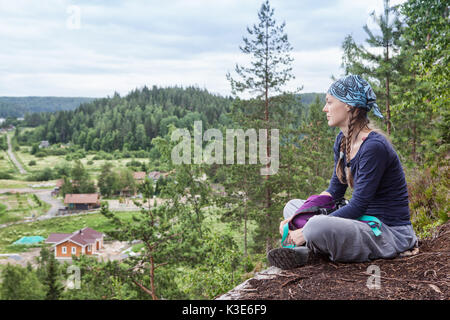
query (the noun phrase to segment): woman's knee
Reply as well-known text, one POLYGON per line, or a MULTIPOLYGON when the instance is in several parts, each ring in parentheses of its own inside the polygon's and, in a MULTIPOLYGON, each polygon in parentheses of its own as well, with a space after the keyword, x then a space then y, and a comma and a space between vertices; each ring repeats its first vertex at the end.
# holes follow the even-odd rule
POLYGON ((315 242, 320 240, 326 238, 327 233, 331 231, 330 217, 323 215, 316 215, 309 219, 305 225, 302 231, 306 241, 309 242, 315 242))
POLYGON ((302 206, 304 204, 305 200, 297 199, 293 199, 289 201, 288 201, 285 206, 283 210, 283 215, 285 219, 289 219, 290 218, 294 215, 296 210, 302 206))

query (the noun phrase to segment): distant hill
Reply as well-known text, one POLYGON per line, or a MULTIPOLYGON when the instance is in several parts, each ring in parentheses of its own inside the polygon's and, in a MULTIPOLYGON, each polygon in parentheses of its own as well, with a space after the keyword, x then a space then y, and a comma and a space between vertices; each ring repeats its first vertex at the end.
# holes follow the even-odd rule
POLYGON ((46 112, 53 112, 65 110, 74 110, 83 103, 87 103, 92 102, 96 98, 78 97, 41 97, 32 96, 28 97, 0 97, 0 118, 15 117, 23 117, 25 113, 46 112))
POLYGON ((312 92, 314 93, 304 93, 300 94, 302 104, 307 105, 311 104, 315 99, 317 95, 318 95, 321 102, 325 103, 325 98, 326 94, 324 93, 316 93, 312 92))

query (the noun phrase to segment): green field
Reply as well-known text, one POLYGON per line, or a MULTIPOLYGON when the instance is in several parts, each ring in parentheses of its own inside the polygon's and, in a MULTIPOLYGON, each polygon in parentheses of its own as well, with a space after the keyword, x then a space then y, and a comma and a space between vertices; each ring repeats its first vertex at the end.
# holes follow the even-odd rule
POLYGON ((2 150, 0 150, 0 171, 3 172, 8 172, 13 173, 17 170, 16 168, 11 161, 6 151, 2 150))
POLYGON ((51 206, 47 203, 42 201, 39 202, 35 200, 33 194, 27 193, 17 193, 15 194, 5 193, 0 195, 0 224, 18 221, 22 220, 27 217, 31 217, 33 215, 37 217, 44 214, 49 210, 51 206))
MULTIPOLYGON (((16 158, 20 159, 21 163, 22 163, 24 168, 27 172, 31 173, 43 170, 47 168, 63 167, 65 164, 72 165, 74 161, 67 161, 65 155, 57 156, 50 155, 45 157, 37 157, 24 150, 25 148, 21 146, 21 151, 15 152, 16 158), (33 160, 37 163, 31 167, 29 164, 33 160)), ((91 154, 80 160, 83 165, 88 171, 92 178, 97 178, 101 171, 101 167, 107 162, 111 163, 115 167, 121 167, 125 168, 127 163, 133 159, 123 159, 105 160, 101 159, 97 160, 92 159, 96 156, 91 154), (88 164, 89 161, 92 161, 92 164, 88 164)), ((134 158, 134 160, 139 162, 148 163, 148 158, 134 158)))

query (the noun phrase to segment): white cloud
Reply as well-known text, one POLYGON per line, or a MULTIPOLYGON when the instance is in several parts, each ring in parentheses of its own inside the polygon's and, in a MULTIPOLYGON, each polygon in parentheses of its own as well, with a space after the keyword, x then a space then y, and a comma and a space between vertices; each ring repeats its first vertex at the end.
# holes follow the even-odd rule
MULTIPOLYGON (((196 85, 227 96, 230 92, 230 86, 225 76, 228 71, 232 72, 236 63, 244 63, 248 60, 238 51, 247 28, 257 22, 257 13, 263 1, 246 0, 229 0, 225 1, 197 0, 148 1, 140 0, 117 1, 113 0, 52 0, 41 2, 29 0, 0 0, 0 37, 2 44, 0 74, 0 95, 105 96, 115 91, 124 94, 137 87, 156 85, 196 85), (66 9, 73 4, 80 7, 80 29, 71 30, 65 25, 70 14, 66 9)), ((288 87, 294 88, 304 84, 304 92, 315 91, 325 91, 329 85, 331 75, 339 75, 341 59, 340 46, 345 36, 350 32, 359 43, 364 39, 363 27, 371 10, 382 7, 383 1, 324 0, 320 1, 272 0, 271 4, 275 9, 275 17, 278 22, 286 21, 286 31, 294 49, 293 56, 295 60, 293 67, 296 78, 288 87)))

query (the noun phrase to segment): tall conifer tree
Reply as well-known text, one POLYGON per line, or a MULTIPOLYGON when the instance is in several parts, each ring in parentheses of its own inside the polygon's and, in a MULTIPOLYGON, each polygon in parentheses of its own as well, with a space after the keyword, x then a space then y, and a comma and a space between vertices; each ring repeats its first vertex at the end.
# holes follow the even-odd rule
MULTIPOLYGON (((283 88, 293 77, 291 64, 293 60, 290 53, 293 49, 284 30, 286 23, 278 24, 274 18, 274 11, 271 7, 268 0, 266 0, 262 5, 258 13, 259 23, 247 28, 248 36, 243 38, 244 45, 240 46, 240 50, 251 58, 250 66, 244 66, 236 65, 235 70, 238 77, 234 78, 228 73, 227 77, 230 82, 233 94, 245 94, 251 96, 250 100, 244 101, 237 99, 233 109, 233 117, 236 123, 239 123, 241 128, 266 129, 268 134, 267 141, 271 141, 271 129, 278 129, 283 126, 280 121, 283 118, 280 113, 281 97, 284 93, 283 88)), ((250 201, 246 203, 246 209, 250 210, 253 202, 253 210, 258 212, 257 219, 259 227, 259 238, 265 238, 267 252, 272 246, 273 228, 276 224, 275 219, 280 213, 274 208, 273 197, 273 180, 270 175, 266 175, 260 183, 251 188, 247 188, 245 198, 250 201)), ((250 170, 244 174, 250 175, 245 179, 248 183, 255 182, 255 178, 250 176, 261 172, 250 170)), ((266 144, 266 155, 271 158, 271 143, 266 144)), ((271 163, 267 163, 266 170, 270 167, 271 163)))

